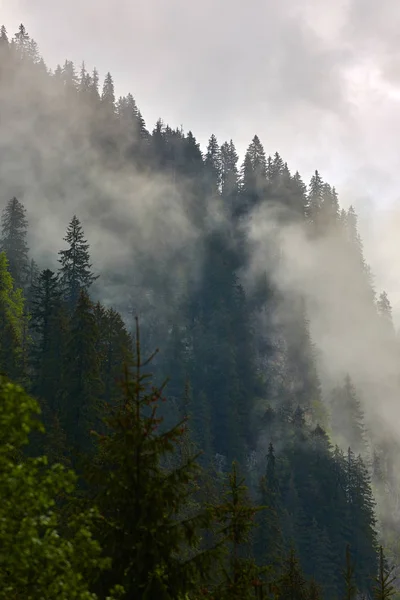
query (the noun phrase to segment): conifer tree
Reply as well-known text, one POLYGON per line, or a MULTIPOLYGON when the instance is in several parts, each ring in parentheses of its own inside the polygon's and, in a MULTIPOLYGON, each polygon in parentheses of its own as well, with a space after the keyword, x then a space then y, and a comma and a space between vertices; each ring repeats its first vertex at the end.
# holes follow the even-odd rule
POLYGON ((235 215, 238 208, 237 201, 239 186, 239 180, 237 163, 239 159, 235 146, 232 140, 228 142, 223 143, 220 150, 221 162, 221 193, 231 212, 235 215))
POLYGON ((131 366, 133 363, 132 340, 127 330, 119 313, 112 308, 106 309, 98 302, 94 308, 94 316, 96 321, 99 337, 99 341, 97 349, 99 362, 99 368, 101 376, 103 393, 102 398, 105 403, 115 406, 121 398, 122 391, 119 382, 123 374, 123 365, 131 366))
POLYGON ((98 423, 101 417, 99 404, 102 392, 102 384, 100 374, 100 363, 98 354, 99 340, 99 333, 93 311, 93 306, 86 291, 81 291, 76 308, 72 316, 66 352, 65 377, 66 391, 64 404, 61 408, 61 423, 71 447, 77 453, 90 449, 90 429, 98 423))
POLYGON ((278 592, 278 597, 282 600, 307 600, 308 596, 307 582, 303 575, 293 547, 292 547, 284 563, 283 572, 276 585, 278 592))
POLYGON ((8 267, 8 261, 5 253, 1 251, 0 256, 0 368, 1 372, 17 382, 23 382, 25 374, 22 370, 24 334, 25 330, 24 315, 24 300, 21 289, 15 289, 13 280, 8 267))
POLYGON ((351 554, 349 544, 346 547, 346 559, 345 568, 343 572, 343 577, 345 589, 345 600, 354 600, 357 596, 358 591, 355 583, 354 566, 352 562, 351 554))
POLYGON ((373 596, 374 600, 388 600, 396 593, 396 589, 393 584, 396 582, 396 578, 393 574, 394 569, 387 566, 382 546, 379 547, 379 559, 378 574, 375 580, 375 584, 373 588, 373 596))
POLYGON ((21 59, 25 58, 28 52, 29 43, 30 39, 29 35, 26 30, 25 26, 21 23, 17 31, 14 36, 14 40, 18 55, 19 58, 21 59))
POLYGON ((223 571, 223 579, 217 587, 215 594, 218 599, 246 600, 254 597, 257 589, 263 585, 261 578, 262 569, 256 566, 255 562, 251 555, 251 533, 255 526, 254 519, 261 507, 253 507, 249 499, 247 488, 244 484, 244 479, 239 477, 237 465, 234 461, 231 471, 228 476, 228 480, 224 485, 224 490, 222 502, 216 506, 214 510, 217 521, 220 525, 220 535, 226 540, 228 553, 226 566, 223 571))
POLYGON ((55 411, 59 410, 64 387, 63 382, 66 337, 65 322, 63 315, 62 295, 57 274, 46 268, 40 274, 37 281, 33 286, 31 300, 31 324, 33 335, 32 359, 34 370, 33 391, 45 404, 45 418, 53 422, 55 411))
POLYGON ((90 84, 89 89, 93 107, 95 107, 99 100, 100 100, 99 87, 99 76, 98 72, 96 68, 94 68, 91 75, 90 80, 90 84))
POLYGON ((10 272, 17 287, 23 288, 27 282, 29 270, 29 264, 27 240, 26 241, 28 224, 25 207, 14 197, 7 204, 2 215, 2 232, 0 244, 0 250, 6 253, 9 264, 10 272))
POLYGON ((255 534, 255 554, 259 565, 270 565, 276 574, 282 566, 284 546, 281 528, 281 514, 282 508, 278 481, 275 464, 276 460, 273 444, 271 442, 268 447, 266 473, 260 484, 260 502, 261 506, 265 507, 258 515, 259 526, 255 534))
POLYGON ((339 204, 337 194, 335 188, 332 188, 329 184, 325 183, 322 188, 320 215, 321 233, 325 233, 334 229, 338 222, 339 218, 339 204))
POLYGON ((384 333, 389 336, 393 337, 395 332, 394 327, 392 315, 392 307, 387 294, 384 290, 380 295, 377 304, 378 315, 380 316, 382 323, 384 333))
POLYGON ((331 404, 332 408, 332 430, 339 442, 345 447, 350 445, 353 451, 361 454, 365 456, 368 449, 364 419, 364 414, 355 388, 349 375, 346 375, 343 385, 335 389, 332 394, 331 404))
POLYGON ((323 201, 324 183, 318 171, 315 172, 310 181, 308 192, 308 196, 306 210, 306 215, 312 227, 312 231, 315 233, 320 233, 321 216, 321 212, 323 201))
POLYGON ((174 452, 185 431, 185 422, 180 422, 170 429, 164 429, 158 415, 160 402, 164 400, 164 387, 152 386, 151 377, 142 371, 151 359, 142 360, 138 323, 136 319, 136 347, 135 364, 132 374, 126 371, 123 387, 123 399, 119 406, 112 408, 105 420, 107 434, 97 435, 98 453, 88 473, 88 480, 93 487, 96 502, 104 519, 98 533, 106 554, 112 558, 112 568, 103 579, 100 592, 103 597, 111 585, 117 583, 124 586, 127 598, 153 600, 183 598, 205 581, 216 553, 199 550, 201 528, 209 526, 211 517, 207 510, 187 517, 182 516, 192 493, 191 483, 197 476, 196 457, 190 456, 177 468, 167 468, 168 459, 174 452))
POLYGON ((252 209, 265 195, 267 179, 266 164, 266 159, 264 149, 257 135, 253 139, 246 152, 242 168, 242 176, 241 189, 245 202, 247 210, 252 209))
POLYGON ((108 72, 105 78, 102 92, 101 99, 103 106, 107 108, 112 114, 115 109, 115 99, 114 86, 113 79, 110 72, 108 72))
POLYGON ((221 184, 222 169, 221 166, 221 152, 216 138, 214 134, 212 134, 209 140, 205 157, 205 170, 209 193, 215 194, 219 192, 221 184))
POLYGON ((87 290, 98 277, 94 275, 91 269, 89 250, 89 245, 85 239, 83 230, 79 219, 74 215, 68 227, 64 240, 68 243, 69 247, 65 250, 59 251, 61 268, 59 269, 60 281, 66 301, 71 311, 75 308, 81 290, 87 290))

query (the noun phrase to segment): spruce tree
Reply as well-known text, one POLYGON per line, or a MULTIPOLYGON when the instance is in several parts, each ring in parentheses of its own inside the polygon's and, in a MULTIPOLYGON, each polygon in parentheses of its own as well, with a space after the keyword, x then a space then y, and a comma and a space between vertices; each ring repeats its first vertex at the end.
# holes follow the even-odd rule
POLYGON ((396 578, 393 573, 394 569, 393 568, 389 568, 386 562, 382 546, 379 547, 379 559, 378 574, 375 579, 375 584, 373 588, 373 596, 374 600, 389 600, 397 591, 394 585, 396 581, 396 578))
POLYGON ((5 252, 0 252, 0 368, 1 372, 17 382, 24 382, 25 373, 23 371, 23 352, 25 324, 24 300, 21 289, 15 289, 13 279, 9 271, 8 262, 5 252))
POLYGON ((255 135, 245 154, 242 170, 241 190, 244 204, 243 208, 244 212, 250 210, 263 199, 266 191, 267 175, 267 170, 266 159, 264 149, 257 135, 255 135))
POLYGON ((283 562, 284 545, 281 528, 281 514, 282 510, 280 492, 275 463, 276 461, 274 448, 271 442, 268 449, 267 458, 266 472, 260 483, 260 505, 265 508, 257 514, 259 526, 255 534, 255 554, 259 565, 270 565, 273 569, 275 573, 279 572, 283 562))
POLYGON ((314 234, 320 233, 321 221, 321 212, 323 203, 324 183, 318 171, 315 172, 311 179, 308 190, 308 196, 306 208, 306 215, 311 226, 314 234))
POLYGON ((81 290, 87 290, 98 277, 94 275, 91 269, 89 250, 89 245, 85 239, 83 230, 79 219, 74 215, 68 227, 64 240, 68 243, 69 247, 65 250, 59 251, 61 267, 59 269, 60 281, 66 301, 71 311, 75 308, 81 290))
POLYGON ((28 280, 29 266, 27 239, 27 234, 28 222, 26 216, 26 211, 22 203, 14 197, 7 204, 2 215, 2 232, 0 244, 0 251, 6 253, 9 264, 9 269, 16 286, 22 288, 26 285, 28 280))
POLYGON ((212 134, 209 140, 205 157, 205 168, 206 178, 207 192, 215 195, 220 191, 222 171, 221 164, 221 152, 216 138, 214 134, 212 134))
POLYGON ((343 576, 345 593, 345 600, 354 600, 357 596, 358 591, 355 583, 354 566, 353 564, 349 544, 346 547, 346 559, 345 568, 343 572, 343 576))
POLYGON ((101 417, 100 410, 100 402, 103 389, 100 374, 100 364, 98 352, 99 344, 99 333, 94 315, 93 306, 86 291, 81 291, 76 308, 72 316, 66 351, 65 372, 65 381, 66 387, 65 400, 61 409, 61 422, 71 448, 77 454, 91 449, 90 429, 95 427, 101 417))
POLYGON ((356 389, 349 375, 346 375, 343 385, 337 388, 333 391, 331 399, 332 421, 332 430, 338 441, 345 447, 349 445, 356 454, 360 453, 364 456, 366 455, 368 448, 366 432, 364 421, 364 415, 360 401, 358 397, 356 389))
POLYGON ((62 295, 57 274, 46 268, 40 274, 37 281, 33 286, 31 298, 31 325, 33 336, 32 358, 34 373, 32 388, 36 396, 44 402, 46 425, 49 418, 51 423, 55 417, 55 413, 59 410, 64 387, 63 380, 64 363, 66 338, 65 323, 63 312, 62 295))
POLYGON ((220 149, 221 167, 221 191, 222 197, 230 213, 235 216, 239 210, 238 203, 239 181, 238 167, 237 166, 239 158, 234 144, 232 140, 228 142, 223 143, 220 149))
POLYGON ((220 526, 220 534, 227 544, 227 560, 223 570, 222 580, 217 587, 214 593, 217 598, 223 600, 245 600, 254 598, 256 590, 263 585, 261 577, 262 569, 257 566, 251 554, 251 537, 255 524, 254 520, 257 513, 261 508, 252 505, 248 496, 248 491, 243 478, 239 477, 237 464, 234 462, 224 486, 222 502, 213 509, 217 522, 220 526))
POLYGON ((293 548, 291 548, 289 554, 284 562, 283 571, 282 575, 277 581, 276 585, 278 597, 282 600, 308 600, 308 593, 307 582, 301 570, 300 565, 293 548))
POLYGON ((112 560, 112 568, 103 579, 99 591, 103 598, 110 587, 117 583, 125 588, 125 597, 137 600, 151 600, 183 598, 207 579, 215 553, 200 550, 201 529, 209 526, 211 517, 209 511, 183 516, 191 496, 193 483, 199 472, 195 456, 189 456, 177 467, 168 467, 169 459, 176 450, 185 430, 185 422, 179 422, 170 429, 163 428, 162 419, 158 416, 160 403, 164 401, 164 388, 153 385, 150 375, 142 371, 151 359, 142 360, 138 323, 136 319, 136 345, 135 364, 132 373, 126 370, 123 386, 123 400, 117 407, 111 407, 105 419, 106 434, 96 435, 98 451, 87 476, 95 495, 95 501, 103 517, 98 534, 105 552, 112 560))
POLYGON ((102 105, 108 110, 109 110, 110 114, 113 114, 115 110, 115 96, 113 79, 109 71, 106 75, 104 82, 103 87, 101 98, 102 105))
POLYGON ((133 355, 132 340, 119 313, 111 308, 106 310, 100 303, 96 303, 93 313, 96 321, 99 337, 99 341, 97 349, 99 362, 99 366, 103 389, 102 398, 104 402, 115 406, 121 398, 122 392, 119 382, 123 375, 123 365, 132 365, 133 361, 133 355))

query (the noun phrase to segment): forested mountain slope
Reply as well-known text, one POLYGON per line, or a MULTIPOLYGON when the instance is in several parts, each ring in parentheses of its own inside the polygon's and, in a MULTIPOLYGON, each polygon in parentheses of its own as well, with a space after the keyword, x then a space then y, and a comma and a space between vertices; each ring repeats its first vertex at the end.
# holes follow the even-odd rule
MULTIPOLYGON (((57 505, 57 515, 65 526, 65 514, 95 504, 106 523, 92 528, 112 566, 95 564, 95 574, 81 564, 84 582, 96 597, 107 598, 116 584, 125 586, 125 598, 196 598, 207 593, 216 599, 257 597, 338 598, 356 588, 360 594, 372 594, 377 571, 388 569, 377 551, 382 543, 390 565, 400 564, 397 462, 398 441, 387 423, 399 394, 399 348, 387 295, 375 293, 371 272, 364 258, 355 211, 340 209, 337 191, 316 172, 307 186, 298 172, 292 172, 278 152, 269 157, 255 134, 240 165, 233 140, 219 144, 213 134, 203 154, 194 135, 159 122, 149 132, 132 95, 116 99, 110 73, 100 87, 98 72, 76 67, 69 61, 51 73, 22 25, 12 40, 2 27, 0 38, 0 189, 4 204, 0 242, 0 368, 3 375, 24 388, 40 405, 47 434, 31 433, 24 464, 28 470, 35 455, 47 454, 50 462, 72 467, 79 475, 78 493, 57 505), (171 378, 165 389, 147 388, 140 378, 139 360, 159 347, 151 365, 155 381, 171 378), (224 539, 228 571, 213 572, 215 543, 224 539), (192 453, 200 450, 201 473, 192 476, 192 453), (144 462, 141 470, 130 465, 130 455, 144 462), (190 516, 207 506, 208 514, 191 521, 190 516), (196 543, 189 533, 198 526, 202 532, 196 543), (242 488, 236 470, 244 475, 248 491, 242 488), (141 344, 133 318, 139 315, 141 344), (205 546, 204 560, 192 561, 205 546), (148 408, 156 403, 161 420, 148 408), (229 523, 232 529, 218 530, 217 524, 229 523), (350 553, 346 580, 346 547, 350 553), (253 515, 252 505, 265 507, 253 515), (146 509, 150 497, 155 512, 146 509), (177 517, 183 527, 173 530, 177 517), (244 519, 235 530, 234 519, 244 519)), ((10 422, 15 429, 31 417, 18 411, 10 387, 3 380, 4 412, 0 425, 4 442, 10 422)), ((18 434, 7 464, 11 472, 21 458, 18 434)), ((0 583, 15 573, 0 554, 0 583)), ((89 598, 78 583, 68 597, 89 598)), ((66 529, 79 553, 79 531, 66 529)), ((58 497, 57 477, 45 493, 58 497)), ((82 552, 99 552, 95 541, 82 552)))

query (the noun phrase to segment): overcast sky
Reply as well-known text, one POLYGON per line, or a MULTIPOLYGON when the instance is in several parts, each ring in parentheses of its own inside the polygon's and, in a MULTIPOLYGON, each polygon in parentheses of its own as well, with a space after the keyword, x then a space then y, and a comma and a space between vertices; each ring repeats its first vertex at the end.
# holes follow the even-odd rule
MULTIPOLYGON (((376 270, 389 261, 377 278, 390 290, 400 278, 400 254, 397 233, 372 253, 371 248, 383 237, 382 230, 371 230, 371 216, 378 208, 381 215, 398 201, 400 186, 400 1, 394 0, 248 0, 0 0, 0 17, 12 35, 21 21, 38 44, 47 64, 52 67, 68 58, 79 64, 84 60, 88 68, 97 67, 102 77, 108 70, 113 74, 117 94, 133 93, 150 129, 159 116, 172 125, 191 129, 203 146, 212 132, 220 142, 233 138, 241 154, 257 132, 268 154, 279 151, 292 170, 298 169, 306 180, 317 167, 324 178, 337 187, 343 205, 354 203, 360 215, 364 232, 370 231, 366 240, 367 252, 376 270)), ((400 223, 391 213, 384 223, 400 223)))

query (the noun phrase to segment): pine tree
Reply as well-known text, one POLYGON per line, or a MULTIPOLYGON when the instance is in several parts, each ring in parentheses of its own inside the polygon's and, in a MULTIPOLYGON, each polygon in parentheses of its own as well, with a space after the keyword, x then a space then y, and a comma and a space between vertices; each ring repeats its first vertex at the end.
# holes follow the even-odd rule
POLYGON ((75 99, 79 86, 79 80, 75 69, 74 62, 66 60, 62 68, 61 78, 64 86, 64 90, 67 100, 75 99))
POLYGON ((350 549, 350 545, 346 545, 346 564, 345 569, 343 572, 343 577, 345 589, 345 600, 354 600, 357 596, 358 591, 355 583, 354 568, 352 561, 350 549))
POLYGON ((113 79, 109 71, 106 75, 104 82, 103 87, 101 98, 102 105, 108 109, 110 113, 114 113, 115 107, 115 96, 113 79))
POLYGON ((372 492, 370 475, 361 457, 354 458, 349 451, 348 471, 349 503, 350 501, 349 512, 351 531, 351 546, 356 565, 355 576, 358 588, 363 592, 371 593, 370 575, 378 571, 377 550, 378 552, 375 509, 376 504, 372 492))
POLYGON ((329 184, 325 183, 322 188, 320 217, 321 233, 325 233, 334 230, 339 220, 339 204, 337 194, 335 188, 331 188, 329 184))
POLYGON ((96 322, 99 335, 98 353, 100 374, 101 374, 103 392, 102 397, 103 401, 107 404, 115 406, 121 398, 122 392, 119 383, 123 375, 123 365, 131 366, 133 361, 132 346, 132 340, 127 330, 119 313, 112 308, 106 309, 98 302, 94 308, 94 315, 96 322))
POLYGON ((1 372, 17 382, 23 382, 25 374, 22 370, 24 334, 25 329, 24 318, 24 298, 20 289, 15 289, 13 280, 9 270, 7 257, 3 251, 0 255, 0 368, 1 372))
POLYGON ((312 231, 317 234, 320 232, 321 220, 321 212, 323 203, 324 183, 318 171, 315 172, 310 181, 306 209, 306 215, 312 227, 312 231))
POLYGON ((255 554, 259 565, 270 565, 276 574, 282 566, 283 560, 284 545, 281 528, 281 515, 282 509, 278 479, 276 474, 275 457, 275 452, 272 442, 268 447, 266 473, 260 483, 260 505, 265 507, 258 515, 258 520, 259 526, 255 535, 255 554))
POLYGON ((207 511, 182 517, 192 492, 191 484, 197 476, 196 457, 191 456, 177 468, 167 468, 168 459, 175 451, 184 433, 185 424, 180 422, 170 429, 164 429, 158 414, 160 402, 164 400, 164 386, 158 387, 152 385, 150 376, 142 372, 150 360, 142 361, 138 324, 136 319, 136 347, 135 366, 131 376, 126 369, 124 385, 124 398, 120 405, 112 409, 105 420, 107 434, 97 436, 98 453, 87 477, 95 492, 95 500, 104 518, 98 533, 106 554, 112 558, 112 568, 102 582, 100 593, 104 596, 114 583, 123 584, 127 598, 152 600, 181 598, 197 589, 201 581, 205 582, 216 553, 200 550, 200 528, 210 526, 210 516, 207 511))
POLYGON ((16 32, 14 36, 14 40, 18 55, 19 59, 24 59, 28 52, 29 43, 30 39, 29 35, 26 30, 25 26, 21 23, 19 27, 18 32, 16 32))
POLYGON ((380 295, 377 304, 378 315, 380 316, 384 330, 385 334, 393 337, 395 332, 394 327, 392 315, 392 307, 387 294, 384 290, 380 295))
POLYGON ((48 418, 53 423, 55 411, 59 410, 59 405, 63 389, 62 380, 63 362, 65 347, 65 334, 63 335, 61 291, 57 274, 46 268, 40 274, 32 289, 31 306, 31 325, 34 337, 32 357, 34 370, 33 392, 44 402, 46 423, 48 418))
POLYGON ((379 561, 378 574, 375 580, 375 584, 373 588, 373 596, 374 600, 387 600, 393 596, 397 591, 393 584, 396 582, 396 578, 393 574, 393 568, 388 568, 385 558, 382 545, 379 549, 379 561))
POLYGON ((220 151, 221 155, 221 191, 224 198, 233 202, 238 193, 238 171, 237 164, 239 159, 235 146, 232 140, 223 144, 220 151))
POLYGON ((246 152, 242 169, 242 184, 241 189, 245 204, 245 211, 250 210, 263 199, 266 191, 267 173, 266 159, 264 149, 258 137, 255 135, 246 152))
POLYGON ((308 594, 307 583, 303 575, 297 558, 294 550, 292 547, 285 561, 282 576, 278 579, 276 584, 278 596, 281 600, 307 600, 308 594))
POLYGON ((67 436, 70 446, 76 454, 90 449, 90 429, 98 423, 101 417, 99 404, 101 399, 102 389, 98 351, 99 343, 99 333, 93 311, 93 306, 86 291, 81 291, 75 310, 72 316, 68 342, 66 350, 66 395, 64 404, 61 408, 61 424, 67 436))
POLYGON ((0 251, 6 253, 9 264, 10 272, 17 287, 23 288, 26 284, 28 279, 29 267, 28 248, 26 239, 27 235, 28 222, 26 216, 26 211, 23 205, 14 196, 7 204, 2 215, 2 232, 0 246, 0 251))
POLYGON ((244 479, 239 477, 237 465, 234 461, 227 483, 225 481, 222 502, 214 508, 215 515, 220 527, 220 535, 226 540, 228 553, 226 566, 223 571, 223 578, 216 591, 216 598, 223 600, 243 600, 254 598, 255 590, 263 585, 260 577, 262 570, 255 563, 250 553, 251 543, 251 534, 254 527, 254 518, 261 507, 255 508, 250 502, 247 488, 244 484, 244 479))
POLYGON ((364 414, 355 388, 349 375, 346 375, 343 385, 335 389, 332 394, 331 404, 332 408, 332 430, 340 443, 345 447, 350 445, 355 453, 360 453, 365 457, 368 447, 364 422, 364 414))
POLYGON ((72 311, 75 307, 81 290, 87 290, 98 277, 94 275, 91 269, 89 250, 89 245, 85 239, 83 230, 79 219, 74 215, 68 227, 66 235, 64 239, 69 245, 68 249, 59 251, 61 268, 59 269, 60 281, 64 294, 65 300, 72 311))
POLYGON ((222 173, 221 158, 221 152, 216 138, 214 134, 212 134, 209 140, 204 161, 207 181, 207 189, 208 193, 215 194, 219 192, 221 184, 222 173))
POLYGON ((99 99, 100 101, 99 86, 99 76, 98 72, 96 68, 94 68, 92 72, 90 84, 90 91, 93 101, 94 106, 99 99))

